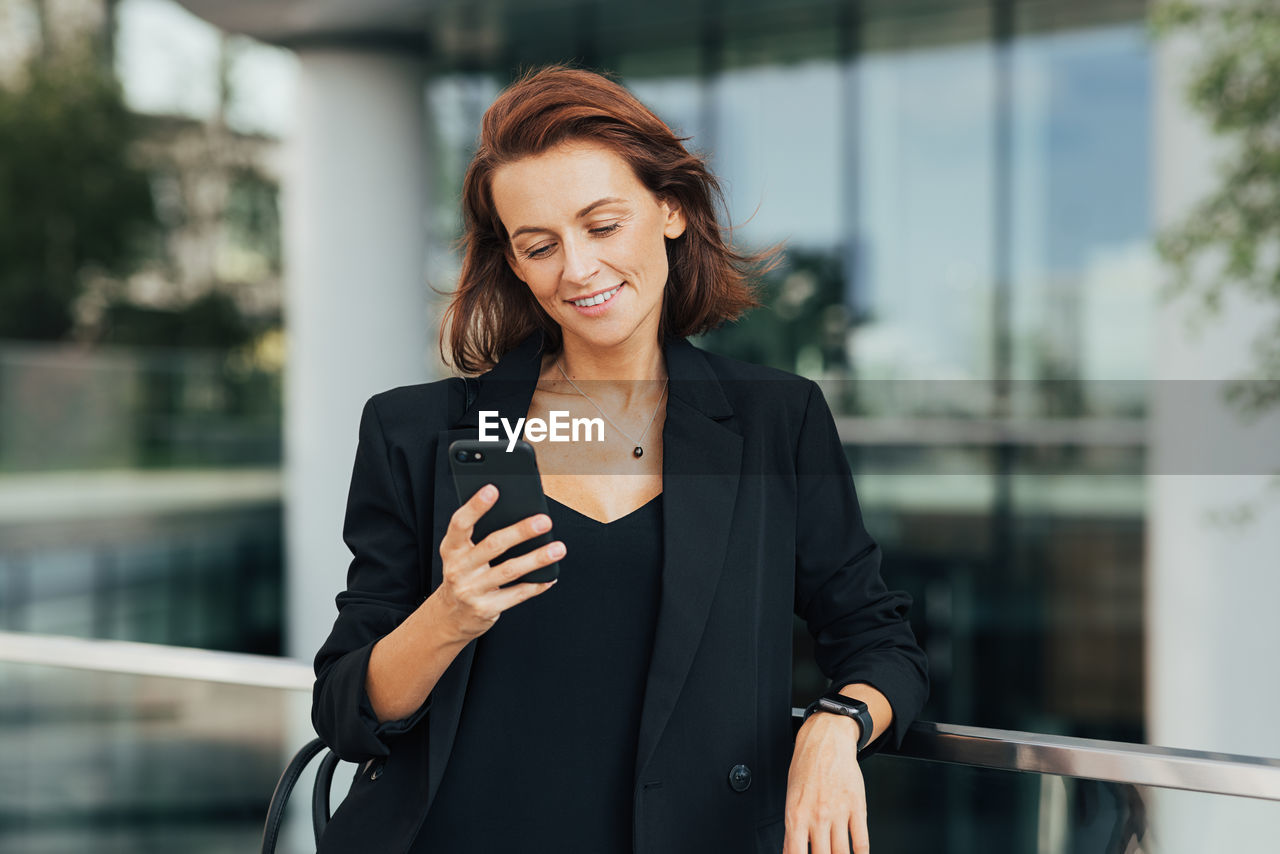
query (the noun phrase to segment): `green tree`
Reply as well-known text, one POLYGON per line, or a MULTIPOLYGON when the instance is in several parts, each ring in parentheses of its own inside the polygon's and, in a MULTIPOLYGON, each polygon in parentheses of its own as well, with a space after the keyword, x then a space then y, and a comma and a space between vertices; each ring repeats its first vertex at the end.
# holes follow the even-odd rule
POLYGON ((88 47, 44 52, 29 63, 23 84, 11 89, 0 88, 0 339, 56 340, 66 337, 74 325, 73 309, 87 276, 95 272, 118 277, 132 269, 157 226, 147 174, 129 161, 137 129, 135 119, 126 109, 120 88, 109 66, 88 47))
POLYGON ((1209 119, 1214 131, 1234 143, 1233 155, 1221 164, 1218 185, 1179 223, 1159 236, 1156 248, 1174 272, 1167 294, 1197 297, 1209 316, 1216 314, 1227 291, 1244 292, 1272 313, 1267 330, 1254 341, 1255 375, 1230 385, 1229 398, 1242 412, 1255 414, 1280 404, 1280 5, 1273 0, 1224 0, 1205 5, 1176 0, 1157 6, 1152 18, 1157 34, 1190 30, 1204 48, 1200 61, 1190 70, 1189 103, 1209 119))

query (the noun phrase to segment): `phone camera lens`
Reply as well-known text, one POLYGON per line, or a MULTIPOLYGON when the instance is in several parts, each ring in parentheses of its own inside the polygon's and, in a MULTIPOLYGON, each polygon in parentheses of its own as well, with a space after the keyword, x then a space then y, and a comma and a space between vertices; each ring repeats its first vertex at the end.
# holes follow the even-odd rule
POLYGON ((455 454, 455 458, 460 462, 468 462, 468 455, 466 451, 457 451, 455 454))

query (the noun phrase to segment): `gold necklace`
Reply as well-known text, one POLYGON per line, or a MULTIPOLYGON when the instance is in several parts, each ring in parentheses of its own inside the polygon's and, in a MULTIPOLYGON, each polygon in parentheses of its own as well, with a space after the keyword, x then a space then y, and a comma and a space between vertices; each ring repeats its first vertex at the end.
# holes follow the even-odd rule
POLYGON ((615 422, 608 415, 597 403, 571 380, 565 372, 558 359, 556 364, 562 375, 571 386, 589 402, 617 429, 630 441, 634 444, 633 455, 637 459, 643 456, 642 441, 653 422, 666 394, 669 377, 664 381, 663 392, 644 430, 638 439, 633 438, 615 422))

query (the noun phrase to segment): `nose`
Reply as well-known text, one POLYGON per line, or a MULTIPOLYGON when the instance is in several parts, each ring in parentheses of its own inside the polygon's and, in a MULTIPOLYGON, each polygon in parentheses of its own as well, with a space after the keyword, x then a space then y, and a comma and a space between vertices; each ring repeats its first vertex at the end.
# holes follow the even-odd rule
POLYGON ((586 284, 599 272, 600 266, 599 260, 591 247, 587 242, 567 236, 562 243, 564 265, 562 275, 566 281, 576 284, 586 284))

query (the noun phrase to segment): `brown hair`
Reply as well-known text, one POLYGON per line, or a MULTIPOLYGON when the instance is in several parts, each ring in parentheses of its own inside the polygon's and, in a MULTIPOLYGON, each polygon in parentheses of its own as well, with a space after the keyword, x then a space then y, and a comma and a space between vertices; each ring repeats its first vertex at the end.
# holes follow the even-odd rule
POLYGON ((586 140, 604 145, 628 162, 641 184, 660 199, 672 201, 682 209, 687 224, 683 235, 667 241, 669 272, 658 332, 682 337, 702 333, 760 304, 747 277, 771 268, 777 261, 777 247, 756 254, 735 252, 717 219, 717 208, 725 208, 721 188, 701 157, 691 154, 670 128, 621 85, 597 73, 560 66, 550 66, 526 73, 500 94, 483 116, 479 145, 465 175, 462 196, 464 218, 463 261, 458 285, 442 318, 439 349, 445 358, 445 337, 455 369, 475 374, 490 367, 537 328, 543 330, 548 349, 553 352, 562 346, 560 329, 508 266, 509 237, 492 201, 491 178, 499 166, 545 152, 566 141, 586 140))

